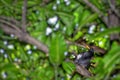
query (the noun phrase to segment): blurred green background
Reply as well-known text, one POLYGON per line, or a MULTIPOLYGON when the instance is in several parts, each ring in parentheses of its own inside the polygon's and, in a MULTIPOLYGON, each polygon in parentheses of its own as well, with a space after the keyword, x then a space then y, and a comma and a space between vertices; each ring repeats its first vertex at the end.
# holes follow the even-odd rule
MULTIPOLYGON (((47 46, 49 51, 47 55, 36 47, 38 46, 30 44, 26 41, 22 41, 14 34, 9 34, 4 31, 2 27, 0 27, 0 80, 120 80, 120 37, 114 38, 111 39, 111 34, 120 34, 120 15, 117 14, 117 12, 120 12, 120 0, 27 0, 27 10, 26 19, 27 33, 37 40, 41 42, 47 46), (88 45, 92 45, 95 50, 95 54, 93 59, 92 59, 91 63, 93 63, 94 67, 90 67, 89 71, 94 75, 90 77, 85 77, 77 73, 74 73, 76 68, 74 64, 70 61, 66 61, 66 59, 74 60, 65 55, 67 54, 71 55, 72 52, 76 52, 78 54, 87 50, 82 43, 84 42, 88 45), (118 19, 119 24, 108 22, 113 18, 110 18, 109 10, 111 10, 113 14, 111 15, 116 15, 115 18, 118 19), (108 19, 107 23, 103 20, 103 16, 108 19), (73 44, 69 44, 65 41, 68 41, 73 44), (113 6, 112 1, 116 1, 113 6), (99 11, 95 11, 94 6, 99 11), (86 1, 90 2, 87 5, 86 1), (103 53, 98 50, 104 51, 103 53), (92 6, 88 5, 92 3, 92 6), (100 11, 100 13, 97 12, 100 11), (114 8, 116 9, 111 9, 114 8)), ((24 6, 23 4, 25 0, 0 0, 0 26, 5 23, 2 22, 3 18, 7 19, 3 21, 10 23, 16 27, 21 29, 22 21, 21 23, 22 17, 22 9, 24 6), (17 20, 21 25, 12 23, 12 19, 17 20)), ((12 26, 7 26, 10 27, 12 26)))

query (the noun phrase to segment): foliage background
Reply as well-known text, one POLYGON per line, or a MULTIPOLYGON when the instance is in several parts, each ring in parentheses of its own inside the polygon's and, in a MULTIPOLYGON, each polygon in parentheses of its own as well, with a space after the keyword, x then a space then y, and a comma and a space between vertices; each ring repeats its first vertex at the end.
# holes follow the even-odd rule
POLYGON ((3 80, 84 80, 82 79, 91 80, 120 80, 120 57, 119 59, 120 53, 120 35, 119 37, 120 29, 120 17, 119 13, 120 5, 120 0, 33 0, 1 0, 0 3, 0 79, 3 80), (92 63, 94 63, 94 67, 90 67, 89 71, 94 75, 90 77, 86 77, 74 72, 77 66, 71 62, 66 61, 68 58, 72 60, 71 57, 68 57, 64 54, 68 53, 70 56, 72 52, 76 52, 78 54, 87 50, 84 45, 88 45, 95 50, 95 54, 93 60, 92 58, 92 63), (23 4, 27 2, 27 5, 23 4), (26 7, 26 11, 24 10, 26 7))

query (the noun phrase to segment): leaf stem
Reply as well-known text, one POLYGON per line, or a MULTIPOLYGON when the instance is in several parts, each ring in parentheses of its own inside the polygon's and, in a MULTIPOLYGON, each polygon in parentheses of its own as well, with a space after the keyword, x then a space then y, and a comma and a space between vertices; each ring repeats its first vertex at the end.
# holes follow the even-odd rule
POLYGON ((55 76, 55 80, 58 80, 58 73, 57 66, 54 66, 55 76))

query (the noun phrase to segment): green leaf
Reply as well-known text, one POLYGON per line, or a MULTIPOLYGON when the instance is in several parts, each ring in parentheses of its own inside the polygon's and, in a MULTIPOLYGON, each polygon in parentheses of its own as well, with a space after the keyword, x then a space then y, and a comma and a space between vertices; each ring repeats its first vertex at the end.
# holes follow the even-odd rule
POLYGON ((104 9, 105 9, 103 4, 103 0, 97 1, 99 0, 91 0, 91 1, 97 8, 101 10, 104 9))
POLYGON ((78 21, 81 20, 82 16, 81 15, 83 14, 83 10, 84 10, 83 6, 79 6, 75 11, 73 14, 75 18, 75 23, 76 23, 80 22, 78 21))
POLYGON ((72 23, 74 17, 71 15, 67 13, 63 12, 56 12, 56 14, 58 14, 62 21, 67 25, 73 24, 72 23), (71 22, 71 23, 70 24, 70 22, 71 22))
POLYGON ((1 63, 0 67, 0 71, 5 70, 15 70, 15 65, 14 65, 10 63, 1 63))
POLYGON ((72 79, 73 80, 81 80, 83 79, 79 76, 81 75, 75 74, 72 79))
POLYGON ((120 31, 120 27, 118 26, 119 27, 115 27, 113 28, 107 29, 101 32, 98 32, 91 36, 89 36, 87 37, 91 40, 94 40, 100 37, 105 37, 103 36, 108 35, 114 33, 119 33, 120 31))
MULTIPOLYGON (((15 76, 19 74, 20 77, 21 73, 20 75, 20 69, 16 66, 19 66, 17 64, 9 63, 1 63, 0 68, 0 72, 6 72, 7 74, 7 78, 6 76, 7 80, 12 80, 10 79, 17 80, 18 76, 15 76)), ((1 77, 1 76, 0 75, 0 77, 1 77)))
POLYGON ((68 74, 72 74, 73 70, 74 72, 76 68, 75 65, 71 62, 63 62, 62 65, 64 69, 68 74))
POLYGON ((80 31, 74 36, 73 41, 77 40, 84 34, 80 31))
POLYGON ((119 58, 120 54, 120 46, 113 46, 112 49, 107 53, 109 54, 105 56, 104 61, 108 61, 107 62, 104 67, 104 68, 108 69, 106 68, 112 68, 112 66, 114 63, 115 65, 117 61, 120 60, 119 58))
POLYGON ((82 23, 83 22, 90 16, 90 12, 87 10, 86 10, 82 13, 82 17, 80 21, 80 26, 82 23))
POLYGON ((115 65, 119 63, 120 59, 119 57, 120 55, 120 46, 113 44, 111 49, 104 57, 104 58, 99 59, 98 66, 96 69, 97 73, 96 71, 97 75, 96 77, 99 77, 99 80, 103 79, 104 77, 108 78, 112 72, 115 68, 116 66, 115 65), (107 76, 105 76, 105 75, 106 75, 107 76))
POLYGON ((53 65, 57 65, 61 64, 63 60, 65 57, 64 53, 66 50, 66 44, 62 35, 58 34, 58 35, 53 34, 52 37, 50 44, 50 48, 49 46, 50 51, 49 58, 51 62, 53 65))
POLYGON ((22 61, 27 61, 28 59, 28 57, 24 50, 25 49, 21 46, 22 47, 18 46, 18 49, 20 53, 20 57, 22 61))
POLYGON ((79 29, 80 29, 85 25, 88 23, 89 23, 95 20, 98 16, 98 14, 96 13, 89 15, 91 14, 87 11, 84 11, 83 15, 81 16, 83 16, 80 22, 80 24, 79 29))
POLYGON ((34 80, 52 80, 52 79, 54 76, 54 72, 53 67, 49 66, 47 67, 43 68, 45 67, 37 67, 37 68, 34 72, 30 73, 30 76, 35 77, 34 80))
POLYGON ((74 25, 73 27, 74 22, 73 19, 74 21, 74 16, 73 16, 70 14, 63 12, 65 13, 61 12, 57 12, 56 14, 58 14, 63 24, 64 22, 66 29, 66 34, 69 35, 73 32, 73 29, 74 25))

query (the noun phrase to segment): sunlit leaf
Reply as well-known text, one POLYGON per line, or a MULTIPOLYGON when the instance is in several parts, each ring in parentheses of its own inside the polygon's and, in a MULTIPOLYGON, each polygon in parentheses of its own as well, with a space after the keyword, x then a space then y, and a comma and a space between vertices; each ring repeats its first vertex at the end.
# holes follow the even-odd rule
POLYGON ((74 35, 73 41, 78 40, 83 34, 83 33, 79 31, 75 36, 74 35))
POLYGON ((67 73, 72 74, 72 72, 74 72, 76 68, 74 64, 70 62, 63 62, 62 65, 64 69, 67 73))

